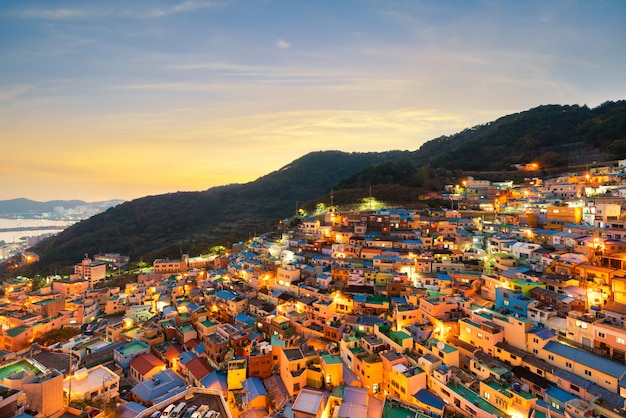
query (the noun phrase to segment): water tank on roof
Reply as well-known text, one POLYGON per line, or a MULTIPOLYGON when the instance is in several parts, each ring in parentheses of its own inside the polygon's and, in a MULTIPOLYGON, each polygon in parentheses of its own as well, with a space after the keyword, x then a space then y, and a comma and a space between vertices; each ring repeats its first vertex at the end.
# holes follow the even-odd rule
POLYGON ((514 383, 514 384, 513 388, 515 392, 519 392, 521 391, 521 387, 520 383, 514 383))

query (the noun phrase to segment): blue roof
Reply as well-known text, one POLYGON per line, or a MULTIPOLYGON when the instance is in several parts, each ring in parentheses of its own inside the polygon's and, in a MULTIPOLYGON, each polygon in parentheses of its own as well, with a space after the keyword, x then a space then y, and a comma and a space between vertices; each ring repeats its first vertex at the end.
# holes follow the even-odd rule
POLYGON ((559 410, 548 404, 540 399, 536 399, 536 404, 541 407, 550 411, 552 415, 550 415, 554 418, 555 414, 559 416, 565 416, 564 411, 560 410, 559 410))
POLYGON ((135 402, 130 401, 132 402, 126 402, 121 404, 120 406, 124 407, 122 408, 124 409, 133 411, 137 413, 137 414, 147 409, 148 408, 144 406, 135 402))
MULTIPOLYGON (((192 302, 193 303, 189 303, 187 306, 188 311, 194 311, 200 307, 200 305, 192 302)), ((198 292, 199 293, 200 293, 199 289, 198 292)), ((196 290, 198 289, 193 289, 196 290)))
POLYGON ((576 396, 569 393, 561 389, 556 386, 552 385, 546 391, 546 395, 556 399, 564 403, 577 398, 576 396))
POLYGON ((453 280, 448 274, 440 273, 437 275, 438 280, 451 281, 453 280))
POLYGON ((620 379, 626 372, 626 366, 624 365, 570 346, 554 341, 550 341, 545 345, 544 349, 548 351, 569 359, 588 367, 593 370, 597 370, 608 375, 620 379))
POLYGON ((235 293, 228 290, 221 289, 223 290, 219 290, 216 292, 216 296, 222 299, 227 300, 234 300, 237 296, 235 293))
POLYGON ((536 328, 530 331, 529 330, 529 334, 533 334, 537 336, 543 340, 546 340, 555 337, 556 335, 553 331, 547 328, 536 328))
POLYGON ((184 387, 177 387, 173 388, 168 392, 153 399, 152 402, 153 404, 157 404, 161 402, 169 399, 181 393, 186 392, 187 388, 183 386, 184 387))
POLYGON ((163 315, 164 317, 177 312, 176 308, 170 305, 166 306, 162 309, 163 315))
POLYGON ((195 358, 197 358, 196 354, 191 351, 183 351, 183 352, 179 354, 178 358, 182 364, 186 364, 188 363, 195 358))
POLYGON ((432 407, 436 409, 441 410, 445 407, 444 401, 438 396, 427 389, 421 389, 413 395, 415 399, 424 404, 432 407))
POLYGON ((200 381, 202 387, 206 388, 215 389, 220 391, 224 391, 228 389, 227 377, 226 373, 221 373, 216 370, 203 377, 200 381))
POLYGON ((154 375, 155 380, 146 380, 134 386, 131 390, 132 394, 144 402, 154 402, 155 399, 177 388, 185 389, 186 385, 185 381, 170 369, 167 369, 154 375))
POLYGON ((243 381, 243 389, 244 393, 247 393, 248 401, 253 400, 260 396, 267 396, 267 391, 265 387, 260 379, 256 377, 251 377, 243 381))
POLYGON ((366 296, 362 295, 354 295, 353 300, 354 302, 365 303, 366 301, 366 296))
POLYGON ((199 344, 192 348, 192 351, 197 354, 195 355, 200 355, 204 353, 205 351, 204 345, 204 341, 202 339, 201 342, 199 344))

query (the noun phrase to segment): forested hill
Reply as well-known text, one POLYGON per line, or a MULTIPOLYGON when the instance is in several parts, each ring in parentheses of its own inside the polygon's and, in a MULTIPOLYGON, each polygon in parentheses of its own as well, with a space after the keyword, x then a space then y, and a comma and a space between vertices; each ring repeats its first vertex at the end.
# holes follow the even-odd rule
POLYGON ((257 232, 261 233, 274 228, 280 219, 294 215, 296 206, 323 194, 342 178, 367 167, 395 159, 408 152, 393 151, 381 153, 347 153, 336 151, 309 153, 284 167, 253 182, 217 187, 201 192, 182 192, 146 197, 127 202, 98 215, 74 225, 56 236, 44 241, 33 250, 41 256, 40 265, 51 271, 80 261, 84 253, 115 252, 130 255, 133 260, 144 259, 149 260, 157 256, 180 257, 180 250, 195 255, 206 253, 211 246, 231 244, 257 232))
POLYGON ((596 161, 603 161, 626 157, 626 101, 605 103, 593 109, 583 106, 566 106, 550 105, 542 106, 523 112, 502 117, 493 122, 467 129, 453 136, 437 138, 424 144, 413 155, 412 161, 418 166, 426 164, 436 167, 445 167, 464 170, 509 170, 513 164, 525 164, 535 160, 543 167, 564 167, 596 161))
POLYGON ((489 123, 473 127, 451 136, 443 136, 427 142, 405 158, 370 167, 346 178, 336 185, 336 190, 379 184, 396 184, 408 187, 424 187, 432 190, 440 187, 443 179, 462 176, 464 172, 508 171, 513 174, 513 165, 535 162, 543 169, 566 171, 573 167, 601 161, 608 161, 626 158, 626 101, 605 103, 593 109, 583 106, 569 106, 547 105, 503 117, 489 123))
MULTIPOLYGON (((311 153, 296 160, 279 170, 250 183, 216 187, 203 192, 177 193, 146 197, 125 203, 73 226, 57 236, 47 240, 34 249, 42 257, 39 265, 51 272, 56 268, 78 262, 85 253, 118 252, 149 261, 156 256, 179 256, 181 251, 194 255, 205 253, 213 245, 225 245, 274 228, 278 219, 293 216, 297 204, 324 198, 331 187, 351 189, 393 184, 401 187, 384 187, 410 197, 417 188, 435 189, 454 176, 463 175, 462 170, 511 170, 511 165, 537 161, 544 167, 562 167, 564 171, 571 165, 594 161, 626 159, 626 101, 606 103, 593 109, 583 106, 544 106, 501 118, 493 122, 467 129, 455 135, 435 139, 424 144, 416 151, 392 151, 384 153, 347 153, 332 151, 311 153)), ((399 201, 402 197, 389 197, 399 201)))

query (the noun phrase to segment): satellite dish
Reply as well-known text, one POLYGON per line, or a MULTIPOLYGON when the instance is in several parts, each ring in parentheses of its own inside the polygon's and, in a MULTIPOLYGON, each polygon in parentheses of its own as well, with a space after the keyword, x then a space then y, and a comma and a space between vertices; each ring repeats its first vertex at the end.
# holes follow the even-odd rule
POLYGON ((441 341, 439 341, 436 345, 436 346, 439 350, 443 350, 445 347, 445 343, 441 341))

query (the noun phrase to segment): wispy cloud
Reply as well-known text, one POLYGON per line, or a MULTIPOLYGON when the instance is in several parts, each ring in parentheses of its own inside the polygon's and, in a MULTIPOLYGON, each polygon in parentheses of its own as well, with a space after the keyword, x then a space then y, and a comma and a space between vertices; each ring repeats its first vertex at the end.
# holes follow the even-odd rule
POLYGON ((12 85, 10 86, 4 86, 0 87, 0 101, 8 101, 14 99, 24 93, 34 88, 34 85, 12 85))
POLYGON ((204 1, 192 0, 187 0, 176 3, 165 2, 154 6, 152 2, 148 2, 124 3, 124 7, 116 7, 109 3, 92 5, 88 8, 79 9, 75 8, 36 8, 18 9, 8 13, 5 15, 26 19, 49 20, 68 20, 91 19, 108 17, 115 18, 128 18, 133 19, 156 18, 163 17, 179 13, 190 12, 202 9, 216 8, 221 7, 230 2, 229 0, 208 0, 204 1))
POLYGON ((157 18, 179 13, 185 12, 189 12, 198 10, 203 9, 214 8, 219 7, 226 3, 225 1, 199 1, 187 0, 171 6, 155 8, 149 10, 146 17, 157 18))
POLYGON ((282 39, 280 39, 276 42, 276 46, 281 49, 287 49, 291 47, 291 44, 288 42, 282 39))
POLYGON ((8 15, 26 19, 56 20, 62 20, 77 19, 86 17, 88 14, 85 10, 73 9, 54 9, 32 8, 30 9, 18 10, 8 15))

